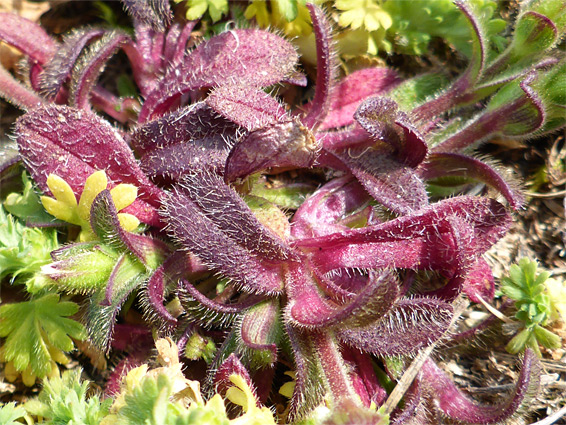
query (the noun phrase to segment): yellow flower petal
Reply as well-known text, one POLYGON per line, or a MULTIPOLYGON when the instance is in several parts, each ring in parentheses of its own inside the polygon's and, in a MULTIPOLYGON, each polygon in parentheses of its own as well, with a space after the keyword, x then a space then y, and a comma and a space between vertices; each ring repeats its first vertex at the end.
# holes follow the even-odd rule
POLYGON ((71 207, 73 207, 77 205, 76 197, 72 189, 67 182, 60 177, 54 174, 50 174, 47 179, 47 184, 50 190, 54 196, 57 200, 66 204, 71 207))
POLYGON ((40 199, 44 207, 48 213, 59 219, 70 223, 79 225, 81 224, 77 216, 76 217, 75 209, 70 207, 67 203, 45 196, 41 196, 40 199))
POLYGON ((137 187, 131 184, 120 184, 110 190, 110 192, 116 208, 119 211, 124 208, 128 206, 134 202, 137 196, 137 187))
POLYGON ((118 216, 119 221, 122 228, 127 231, 131 231, 135 230, 138 226, 140 222, 139 221, 136 216, 126 213, 119 213, 118 216))
POLYGON ((101 170, 94 173, 87 178, 80 199, 78 206, 78 213, 80 218, 85 221, 88 221, 90 216, 90 210, 93 202, 97 195, 107 187, 107 179, 105 171, 101 170))

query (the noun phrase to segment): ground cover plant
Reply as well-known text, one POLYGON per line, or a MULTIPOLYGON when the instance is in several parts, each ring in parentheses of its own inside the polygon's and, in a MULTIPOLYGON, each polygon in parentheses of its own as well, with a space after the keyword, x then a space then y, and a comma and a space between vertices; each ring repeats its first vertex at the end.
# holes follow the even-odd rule
MULTIPOLYGON (((519 182, 493 160, 477 155, 473 149, 494 138, 525 140, 556 133, 566 125, 566 62, 558 45, 566 31, 566 5, 559 0, 522 2, 505 38, 491 2, 455 1, 428 12, 459 21, 466 31, 445 37, 458 48, 466 34, 471 42, 461 50, 467 66, 454 78, 432 71, 408 79, 391 67, 367 66, 339 78, 332 19, 336 11, 301 2, 272 2, 271 15, 287 10, 286 23, 299 15, 315 36, 315 73, 306 74, 292 39, 252 25, 210 27, 173 13, 168 1, 123 2, 134 28, 78 27, 57 40, 37 24, 12 14, 0 14, 0 38, 26 55, 23 82, 0 67, 0 95, 23 111, 13 126, 13 142, 2 147, 3 204, 0 210, 0 272, 16 295, 0 307, 1 358, 5 377, 32 386, 41 380, 42 392, 22 405, 7 403, 0 410, 4 422, 139 424, 253 423, 356 424, 503 423, 526 416, 541 384, 541 350, 560 350, 562 338, 549 327, 564 320, 564 286, 527 260, 507 265, 508 275, 499 286, 485 255, 513 227, 513 216, 527 204, 519 182), (469 347, 498 316, 513 322, 515 333, 502 335, 520 370, 510 391, 492 403, 480 403, 462 391, 438 362, 436 351, 469 347), (92 394, 78 367, 59 373, 77 349, 96 363, 115 352, 125 352, 121 361, 105 376, 102 394, 92 394), (111 92, 99 76, 118 51, 131 69, 124 97, 111 92), (483 305, 495 315, 464 330, 458 320, 473 305, 483 305)), ((337 1, 338 24, 358 31, 358 2, 337 1)), ((227 11, 222 2, 188 2, 188 17, 208 12, 215 22, 227 11)), ((399 2, 370 10, 386 28, 388 13, 411 16, 399 2)), ((410 53, 424 49, 437 32, 419 38, 416 30, 405 35, 419 40, 410 53)), ((261 25, 261 4, 252 2, 243 14, 261 25)), ((366 19, 366 33, 378 30, 366 19)))

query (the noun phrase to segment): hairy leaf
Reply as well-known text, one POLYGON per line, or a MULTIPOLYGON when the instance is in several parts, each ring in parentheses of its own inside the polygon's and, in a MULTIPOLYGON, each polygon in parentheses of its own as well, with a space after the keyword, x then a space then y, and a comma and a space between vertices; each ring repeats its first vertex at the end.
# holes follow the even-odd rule
POLYGON ((17 48, 32 59, 40 64, 44 64, 50 60, 57 48, 57 44, 45 31, 45 30, 35 23, 14 13, 2 13, 0 15, 0 40, 17 48))

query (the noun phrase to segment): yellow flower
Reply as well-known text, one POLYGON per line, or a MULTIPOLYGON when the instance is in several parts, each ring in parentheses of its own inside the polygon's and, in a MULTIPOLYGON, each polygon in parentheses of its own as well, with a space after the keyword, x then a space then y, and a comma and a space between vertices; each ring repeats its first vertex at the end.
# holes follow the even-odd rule
MULTIPOLYGON (((47 185, 55 198, 42 196, 41 201, 48 213, 61 220, 80 226, 81 231, 78 239, 82 242, 97 239, 90 225, 90 212, 92 204, 97 195, 107 188, 108 182, 105 172, 101 170, 94 173, 87 178, 78 204, 72 189, 66 181, 54 174, 50 174, 47 179, 47 185)), ((135 201, 137 194, 137 188, 130 184, 119 184, 110 191, 115 206, 118 211, 130 205, 135 201)), ((118 218, 122 227, 127 231, 133 231, 139 224, 139 220, 133 215, 126 213, 118 213, 118 218)))
POLYGON ((232 374, 229 378, 234 385, 227 390, 226 397, 233 403, 241 406, 245 414, 229 422, 232 425, 275 425, 275 421, 271 410, 266 407, 258 408, 256 399, 250 388, 242 376, 237 374, 232 374))
POLYGON ((550 278, 545 281, 547 295, 549 296, 551 308, 551 313, 550 317, 551 321, 561 321, 566 324, 566 281, 564 281, 552 278, 550 278))
POLYGON ((389 14, 374 0, 337 0, 335 5, 337 9, 344 11, 339 18, 339 24, 343 27, 350 27, 355 30, 363 26, 369 32, 375 31, 381 28, 386 29, 390 28, 392 24, 392 20, 389 14))

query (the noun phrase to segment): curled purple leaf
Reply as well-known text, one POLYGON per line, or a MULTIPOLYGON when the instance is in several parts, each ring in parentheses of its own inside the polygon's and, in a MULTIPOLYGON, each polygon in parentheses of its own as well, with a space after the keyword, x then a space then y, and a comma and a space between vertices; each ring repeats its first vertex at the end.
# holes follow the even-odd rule
POLYGON ((331 88, 335 77, 335 63, 332 35, 330 24, 321 8, 312 3, 307 3, 306 5, 310 13, 316 40, 317 66, 317 72, 315 94, 307 113, 302 119, 303 124, 310 129, 318 128, 325 118, 328 112, 331 98, 330 97, 331 88))
POLYGON ((80 57, 73 70, 69 96, 70 100, 70 105, 82 109, 88 109, 89 103, 89 96, 96 82, 98 77, 109 58, 120 48, 131 40, 126 34, 115 31, 104 34, 100 40, 96 41, 89 47, 89 51, 80 57))
POLYGON ((374 97, 366 100, 359 106, 355 113, 354 117, 359 124, 376 140, 384 142, 392 147, 398 160, 411 167, 416 167, 425 158, 428 148, 424 139, 414 127, 409 122, 408 118, 405 113, 399 111, 397 103, 390 99, 374 97))
POLYGON ((435 404, 442 413, 451 419, 468 423, 481 424, 489 424, 501 422, 513 416, 524 402, 534 396, 538 390, 540 382, 540 363, 532 350, 526 349, 523 361, 523 366, 517 383, 513 392, 507 400, 494 405, 487 405, 478 403, 469 399, 459 390, 448 376, 430 359, 426 361, 422 369, 422 383, 431 390, 435 400, 435 404))
POLYGON ((25 110, 32 109, 41 105, 46 101, 33 91, 15 79, 4 67, 0 66, 0 96, 4 98, 14 105, 25 110))
POLYGON ((291 233, 294 238, 299 239, 322 236, 347 229, 344 225, 340 223, 342 219, 369 201, 370 198, 365 189, 355 180, 350 175, 332 180, 319 189, 308 198, 303 203, 295 213, 293 217, 293 224, 291 228, 291 233))
POLYGON ((40 76, 40 91, 47 99, 54 99, 67 79, 70 75, 72 69, 83 50, 88 44, 104 35, 106 30, 98 28, 83 28, 74 31, 64 37, 62 45, 55 53, 49 62, 46 63, 44 70, 40 76))
POLYGON ((286 314, 289 321, 297 326, 313 329, 318 328, 325 328, 337 326, 352 327, 364 326, 381 318, 391 307, 398 294, 398 286, 396 278, 389 272, 380 273, 371 271, 365 287, 353 297, 341 305, 326 299, 322 295, 317 289, 316 285, 308 275, 303 273, 303 279, 297 278, 299 274, 291 281, 287 282, 287 292, 289 296, 289 301, 286 314))
POLYGON ((431 153, 419 169, 419 175, 426 180, 430 180, 441 177, 457 176, 474 179, 493 187, 500 192, 515 210, 520 209, 525 203, 524 197, 518 188, 513 186, 512 180, 503 178, 500 171, 495 167, 490 165, 484 161, 460 154, 443 152, 444 153, 431 153))

